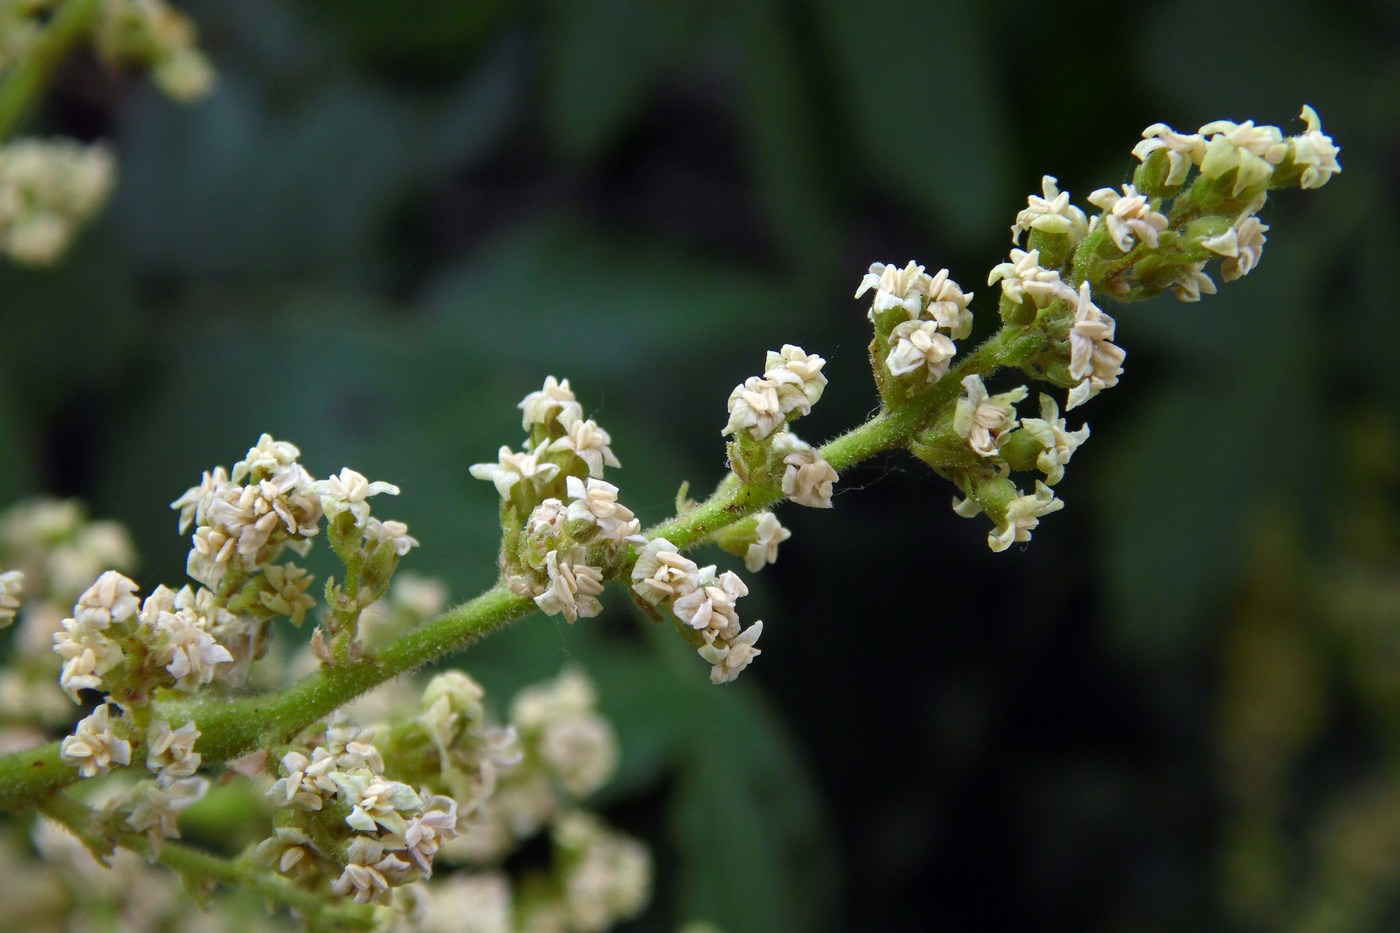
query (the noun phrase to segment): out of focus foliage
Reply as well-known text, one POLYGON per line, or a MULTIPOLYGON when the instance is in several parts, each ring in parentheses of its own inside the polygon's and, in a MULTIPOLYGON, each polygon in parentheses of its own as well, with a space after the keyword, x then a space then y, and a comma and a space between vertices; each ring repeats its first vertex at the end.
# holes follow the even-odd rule
POLYGON ((1028 550, 990 555, 980 526, 952 516, 949 490, 903 459, 844 478, 832 514, 784 514, 797 534, 754 587, 766 624, 763 660, 736 686, 714 689, 692 655, 618 606, 600 621, 525 621, 461 659, 498 696, 582 660, 621 732, 624 775, 609 792, 610 815, 657 847, 661 887, 641 930, 702 917, 733 931, 928 928, 1386 930, 1400 922, 1400 757, 1394 744, 1400 695, 1395 413, 1400 405, 1400 327, 1392 308, 1400 229, 1387 215, 1400 192, 1400 7, 1279 1, 1257 18, 1202 1, 1064 5, 631 0, 387 4, 373 0, 188 2, 221 82, 207 101, 180 109, 83 57, 69 63, 29 130, 111 140, 120 165, 114 203, 54 271, 1 270, 0 494, 76 494, 136 531, 144 586, 179 578, 185 546, 165 505, 210 466, 236 458, 264 430, 296 442, 321 474, 346 464, 404 487, 397 511, 424 545, 409 562, 467 598, 494 577, 496 494, 465 471, 518 433, 515 402, 550 373, 569 377, 625 464, 617 480, 645 523, 668 515, 681 480, 704 491, 722 476, 723 399, 771 348, 789 340, 830 358, 831 389, 805 434, 836 433, 872 408, 863 314, 848 297, 871 260, 945 265, 969 289, 1006 254, 1009 224, 1046 172, 1077 197, 1128 178, 1138 132, 1159 119, 1187 131, 1213 118, 1256 119, 1294 129, 1300 104, 1316 106, 1346 169, 1320 197, 1277 197, 1261 268, 1217 297, 1189 307, 1166 300, 1114 311, 1129 358, 1123 386, 1089 408, 1095 434, 1061 488, 1069 508, 1045 521, 1028 550))

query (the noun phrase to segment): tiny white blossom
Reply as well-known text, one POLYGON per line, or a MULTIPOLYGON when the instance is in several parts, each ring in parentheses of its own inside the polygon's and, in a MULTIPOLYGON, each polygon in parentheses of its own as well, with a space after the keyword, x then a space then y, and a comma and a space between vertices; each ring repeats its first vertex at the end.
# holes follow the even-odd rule
POLYGON ((211 682, 216 677, 218 665, 233 663, 233 656, 226 647, 218 643, 206 629, 204 620, 189 610, 176 613, 161 613, 157 638, 156 658, 175 679, 175 689, 185 692, 190 692, 211 682))
POLYGON ((663 538, 654 538, 641 549, 631 574, 632 588, 643 600, 654 606, 694 591, 699 584, 699 568, 693 561, 679 553, 675 545, 663 538))
POLYGON ((806 415, 821 397, 828 380, 821 372, 827 360, 816 354, 808 354, 797 345, 785 344, 780 351, 769 351, 766 358, 764 378, 774 384, 779 400, 779 406, 784 415, 796 410, 801 415, 806 415))
POLYGON ((361 788, 350 782, 339 782, 338 786, 343 790, 353 787, 357 793, 354 797, 346 800, 353 807, 344 822, 349 826, 361 832, 376 833, 380 827, 394 834, 401 834, 406 827, 405 813, 420 809, 422 801, 412 787, 404 783, 377 777, 368 782, 361 788))
POLYGON ((751 573, 759 571, 764 565, 776 563, 779 545, 791 537, 791 531, 782 525, 776 516, 770 512, 764 512, 759 515, 754 534, 754 541, 748 547, 745 554, 745 566, 751 573))
POLYGON ((611 436, 593 421, 579 418, 566 420, 565 415, 561 413, 560 422, 566 425, 566 434, 547 445, 540 453, 571 452, 586 464, 590 477, 603 477, 605 466, 616 468, 621 466, 610 447, 611 436))
POLYGON ((946 330, 953 339, 963 339, 970 335, 973 324, 973 314, 967 309, 974 294, 963 290, 957 283, 949 277, 949 270, 942 269, 924 284, 929 301, 924 313, 942 329, 946 330))
POLYGON ((102 676, 120 664, 125 656, 121 646, 100 631, 81 626, 69 625, 73 620, 63 620, 64 630, 54 634, 54 652, 65 659, 59 682, 61 687, 75 703, 80 701, 79 692, 83 689, 99 690, 103 688, 102 676))
POLYGON ((363 475, 345 466, 338 475, 314 482, 305 490, 307 494, 319 496, 323 512, 328 520, 334 521, 340 514, 348 511, 354 516, 356 526, 363 526, 371 513, 368 498, 382 493, 400 495, 399 487, 391 483, 380 481, 371 482, 363 475))
POLYGON ((273 783, 264 795, 278 807, 289 807, 294 804, 303 809, 319 811, 327 799, 336 793, 337 788, 330 776, 336 767, 336 758, 321 748, 316 748, 310 758, 299 752, 288 752, 282 757, 280 764, 283 776, 273 783))
POLYGON ((1042 179, 1042 196, 1030 195, 1027 200, 1029 205, 1019 213, 1011 230, 1012 243, 1018 244, 1022 233, 1035 229, 1048 234, 1067 235, 1072 242, 1083 240, 1088 228, 1088 221, 1083 211, 1069 202, 1069 193, 1058 191, 1057 180, 1054 176, 1045 175, 1042 179))
POLYGON ((716 685, 733 681, 762 651, 754 647, 763 630, 763 622, 759 620, 745 630, 736 638, 726 644, 712 641, 697 649, 700 656, 713 665, 711 672, 711 681, 716 685))
POLYGON ((1069 370, 1071 377, 1082 380, 1071 392, 1066 410, 1076 407, 1096 395, 1103 389, 1113 387, 1123 371, 1124 350, 1111 342, 1115 333, 1115 321, 1092 302, 1089 283, 1085 281, 1080 287, 1075 316, 1069 335, 1071 353, 1069 370))
POLYGON ((620 541, 637 532, 641 527, 631 510, 617 501, 618 487, 604 481, 590 478, 586 481, 570 475, 566 480, 567 493, 572 499, 567 508, 565 516, 568 520, 583 520, 599 525, 605 537, 620 541))
POLYGON ((854 296, 858 299, 873 287, 876 291, 869 317, 873 320, 876 313, 896 307, 902 307, 910 318, 918 318, 930 278, 924 273, 924 267, 911 260, 904 269, 878 262, 870 266, 854 296))
POLYGON ((221 488, 230 484, 229 475, 223 467, 217 467, 212 471, 204 471, 200 485, 191 488, 170 504, 170 508, 180 510, 178 529, 181 534, 185 533, 192 524, 201 525, 205 524, 208 506, 221 488))
POLYGON ((1042 394, 1040 398, 1041 418, 1021 418, 1021 427, 1040 443, 1044 449, 1037 459, 1037 466, 1046 476, 1045 484, 1053 486, 1063 478, 1064 469, 1079 446, 1089 438, 1090 430, 1086 423, 1077 431, 1069 431, 1065 420, 1059 416, 1058 406, 1050 396, 1042 394))
POLYGON ((1188 266, 1183 270, 1182 277, 1171 286, 1174 295, 1183 302, 1198 302, 1203 294, 1208 295, 1213 295, 1217 293, 1217 288, 1214 282, 1204 271, 1206 263, 1202 261, 1188 266))
POLYGON ((522 428, 528 431, 535 425, 547 426, 552 419, 558 419, 562 423, 582 419, 582 409, 575 399, 567 378, 559 382, 553 375, 547 377, 541 390, 529 393, 518 405, 522 412, 522 428))
POLYGON ((1201 240, 1201 245, 1226 258, 1220 269, 1225 281, 1233 281, 1249 273, 1258 262, 1267 239, 1265 235, 1270 228, 1253 216, 1248 216, 1217 237, 1201 240))
POLYGON ((778 384, 767 378, 752 376, 733 390, 728 400, 729 419, 721 435, 737 434, 747 429, 755 440, 762 440, 771 434, 787 419, 778 392, 778 384))
POLYGON ((179 814, 204 796, 208 788, 208 782, 202 778, 187 778, 166 782, 150 781, 141 786, 136 793, 134 805, 126 820, 128 827, 137 832, 147 832, 154 849, 158 854, 162 839, 180 837, 178 825, 179 814))
POLYGON ((88 778, 106 773, 115 765, 130 765, 130 742, 118 734, 117 727, 120 720, 115 722, 110 718, 114 706, 105 702, 78 723, 74 733, 63 740, 60 749, 60 756, 64 762, 77 766, 81 775, 88 778))
POLYGON ((20 595, 23 583, 23 572, 16 570, 11 570, 0 573, 0 628, 4 628, 12 622, 20 604, 20 595))
POLYGON ((1154 248, 1158 246, 1160 232, 1167 228, 1168 220, 1166 216, 1152 209, 1146 197, 1138 193, 1133 184, 1122 185, 1121 195, 1110 188, 1101 188, 1090 194, 1087 200, 1105 212, 1101 216, 1115 245, 1124 252, 1131 250, 1139 240, 1154 248))
POLYGON ((1168 172, 1165 183, 1171 187, 1182 184, 1193 166, 1199 166, 1204 158, 1206 147, 1205 138, 1198 134, 1180 134, 1164 123, 1156 123, 1143 130, 1143 140, 1132 149, 1132 154, 1145 163, 1153 152, 1163 150, 1168 161, 1168 172))
POLYGON ((792 501, 800 505, 816 508, 831 508, 833 504, 831 499, 834 484, 838 481, 838 474, 816 451, 809 448, 788 454, 783 461, 786 467, 781 483, 782 492, 792 501))
POLYGON ((258 480, 271 477, 296 463, 300 456, 300 450, 292 443, 275 441, 270 434, 265 433, 260 436, 256 445, 248 451, 244 459, 234 465, 230 478, 233 483, 239 483, 249 477, 258 480))
POLYGON ((421 813, 408 819, 402 835, 405 854, 425 877, 432 877, 432 859, 442 845, 457 836, 458 807, 454 799, 444 795, 432 795, 425 789, 419 792, 422 800, 421 813))
POLYGON ((1040 517, 1063 508, 1063 502, 1055 498, 1053 493, 1045 483, 1037 481, 1034 495, 1021 496, 1008 504, 1005 522, 988 535, 988 545, 993 552, 1003 552, 1016 542, 1025 542, 1031 540, 1031 531, 1038 526, 1040 517))
POLYGON ((603 591, 602 569, 588 565, 582 548, 576 548, 562 553, 553 549, 546 554, 546 569, 548 576, 548 588, 533 599, 537 606, 548 615, 563 614, 568 622, 572 623, 579 617, 596 617, 603 609, 596 596, 603 591))
POLYGON ((1001 280, 1002 292, 1013 302, 1020 304, 1029 298, 1036 307, 1043 308, 1057 298, 1073 300, 1074 290, 1062 281, 1058 271, 1046 269, 1039 265, 1039 250, 1012 249, 1009 261, 994 266, 989 275, 988 284, 992 285, 1001 280))
POLYGON ((394 520, 381 521, 371 516, 364 524, 364 535, 367 541, 376 547, 386 543, 391 544, 397 555, 403 557, 414 547, 419 546, 420 542, 408 534, 408 527, 406 523, 394 520))
POLYGON ((1274 168, 1287 154, 1288 149, 1278 128, 1271 126, 1256 126, 1248 120, 1241 124, 1219 119, 1203 126, 1199 130, 1201 135, 1208 137, 1207 147, 1200 165, 1202 173, 1212 179, 1219 178, 1233 170, 1237 171, 1232 193, 1236 197, 1247 188, 1263 183, 1272 175, 1274 168))
POLYGON ((342 896, 352 896, 357 904, 379 903, 387 905, 390 901, 390 878, 401 878, 412 866, 390 853, 386 855, 384 845, 366 836, 357 836, 347 848, 347 863, 340 877, 331 883, 331 891, 342 896))
POLYGON ((727 640, 737 636, 740 628, 740 622, 736 609, 736 601, 749 593, 748 588, 738 576, 731 571, 727 571, 709 584, 700 587, 688 594, 675 600, 673 610, 677 618, 693 629, 700 630, 711 630, 719 637, 727 640))
POLYGON ((1334 143, 1331 137, 1323 133, 1320 119, 1312 107, 1304 104, 1300 115, 1307 125, 1307 133, 1288 139, 1289 151, 1295 164, 1306 166, 1300 178, 1300 188, 1307 189, 1323 187, 1333 175, 1341 172, 1342 168, 1336 158, 1340 150, 1334 143))
POLYGON ((315 606, 315 599, 308 592, 314 578, 303 568, 291 563, 283 565, 268 565, 263 570, 263 578, 269 589, 258 596, 262 605, 273 612, 288 616, 293 625, 300 627, 304 621, 306 611, 315 606))
POLYGON ((1027 396, 1029 390, 1024 386, 990 397, 980 376, 973 373, 962 380, 965 394, 958 399, 954 413, 953 426, 955 431, 968 442, 969 447, 980 456, 986 458, 995 457, 1000 436, 1014 429, 1017 424, 1015 405, 1027 396))
POLYGON ((135 595, 138 589, 136 583, 118 572, 110 570, 104 572, 79 598, 75 606, 73 619, 78 625, 97 630, 105 630, 111 623, 125 621, 137 613, 141 601, 135 595))
POLYGON ((483 463, 472 465, 468 470, 474 478, 492 481, 502 499, 509 499, 513 485, 523 480, 528 480, 537 487, 552 480, 559 472, 559 465, 552 463, 541 463, 536 455, 527 453, 515 453, 507 446, 501 446, 498 452, 498 463, 483 463))
POLYGON ((956 353, 956 347, 950 338, 938 331, 936 322, 929 321, 905 321, 897 325, 890 334, 892 346, 885 360, 885 366, 892 375, 901 376, 923 371, 927 381, 931 383, 942 377, 947 371, 949 362, 956 353))
POLYGON ((149 771, 156 773, 164 780, 188 777, 196 773, 203 757, 193 749, 200 733, 192 720, 174 730, 167 720, 156 720, 148 727, 146 746, 147 751, 146 766, 149 771))

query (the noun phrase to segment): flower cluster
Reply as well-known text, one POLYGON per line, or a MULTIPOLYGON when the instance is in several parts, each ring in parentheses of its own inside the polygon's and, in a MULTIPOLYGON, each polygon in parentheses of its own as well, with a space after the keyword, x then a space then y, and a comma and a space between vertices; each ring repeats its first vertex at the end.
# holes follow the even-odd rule
MULTIPOLYGON (((1117 383, 1124 370, 1125 351, 1115 343, 1116 323, 1097 300, 1139 300, 1170 290, 1186 302, 1217 291, 1205 267, 1216 258, 1226 282, 1247 274, 1259 262, 1268 229, 1256 216, 1272 187, 1319 187, 1340 170, 1336 148, 1311 107, 1303 107, 1304 133, 1287 138, 1275 127, 1215 120, 1195 134, 1180 134, 1164 124, 1149 126, 1133 153, 1142 162, 1130 184, 1093 191, 1087 201, 1100 211, 1091 217, 1074 205, 1052 176, 1043 176, 1041 195, 1031 195, 1010 231, 1014 247, 1008 259, 992 268, 988 284, 1000 284, 1003 329, 988 346, 1000 356, 993 365, 1010 365, 1068 392, 1063 407, 1073 410, 1117 383)), ((988 543, 997 552, 1029 538, 1040 517, 1062 507, 1050 488, 1063 477, 1065 464, 1088 435, 1087 425, 1071 432, 1052 397, 1041 395, 1041 418, 1019 419, 1014 406, 1030 394, 1025 384, 991 396, 982 380, 989 370, 967 364, 953 412, 934 413, 908 445, 910 450, 960 487, 965 497, 953 503, 958 515, 988 514, 994 524, 988 543), (1040 471, 1033 492, 1022 492, 1007 476, 1014 471, 1040 471)), ((904 318, 914 314, 926 285, 921 266, 912 263, 902 271, 876 263, 856 294, 877 290, 870 316, 877 326, 871 361, 887 407, 919 398, 888 391, 887 376, 900 374, 892 356, 882 364, 873 354, 886 334, 881 315, 904 318)), ((952 350, 938 363, 940 376, 950 365, 952 350)))
POLYGON ((105 203, 114 182, 115 164, 109 149, 101 145, 85 145, 64 140, 23 139, 0 146, 0 249, 17 262, 29 265, 53 264, 65 251, 75 234, 105 203))
POLYGON ((957 350, 953 340, 965 338, 971 333, 973 318, 968 306, 973 296, 963 291, 944 268, 931 277, 924 271, 925 267, 912 261, 902 268, 878 262, 871 265, 855 294, 856 299, 873 290, 874 294, 868 316, 875 327, 875 338, 870 347, 871 361, 884 395, 895 390, 890 379, 908 391, 915 391, 942 378, 957 350))
POLYGON ((632 588, 639 598, 654 607, 669 606, 679 624, 699 636, 698 653, 712 665, 711 681, 716 684, 732 681, 762 652, 755 645, 764 628, 761 620, 742 630, 735 606, 738 599, 748 593, 748 588, 732 570, 719 575, 714 565, 701 568, 678 552, 677 548, 664 538, 655 538, 642 549, 632 570, 632 588))
POLYGON ((569 385, 550 376, 540 391, 530 393, 520 404, 523 428, 530 432, 520 454, 501 446, 497 462, 472 465, 470 475, 493 483, 502 499, 502 526, 509 531, 502 552, 502 569, 515 593, 530 596, 542 611, 574 620, 598 615, 602 607, 598 599, 605 580, 631 543, 641 543, 640 524, 631 510, 618 501, 619 488, 603 479, 605 468, 621 466, 610 447, 611 436, 592 419, 586 419, 569 385))

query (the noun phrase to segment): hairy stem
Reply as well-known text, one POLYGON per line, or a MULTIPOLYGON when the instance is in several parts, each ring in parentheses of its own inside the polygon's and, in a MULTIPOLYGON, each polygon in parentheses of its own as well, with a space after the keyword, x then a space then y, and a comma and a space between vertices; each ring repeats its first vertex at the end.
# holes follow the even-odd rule
POLYGON ((73 48, 90 30, 100 11, 101 0, 67 0, 57 10, 34 44, 13 67, 0 85, 0 140, 8 138, 29 108, 48 83, 53 72, 73 48))

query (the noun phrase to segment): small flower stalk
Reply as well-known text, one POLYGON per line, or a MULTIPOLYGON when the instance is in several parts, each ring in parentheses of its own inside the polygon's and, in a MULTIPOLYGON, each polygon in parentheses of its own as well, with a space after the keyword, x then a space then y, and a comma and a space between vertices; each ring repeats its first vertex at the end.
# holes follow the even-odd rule
MULTIPOLYGON (((943 269, 874 262, 856 287, 873 332, 867 351, 881 406, 865 423, 820 446, 792 430, 826 393, 825 358, 785 343, 729 393, 723 429, 729 470, 710 498, 694 502, 682 485, 674 516, 646 529, 613 480, 620 465, 607 430, 586 415, 568 380, 549 377, 519 403, 524 440, 468 470, 500 508, 499 582, 476 599, 447 610, 447 586, 397 570, 420 544, 405 523, 377 514, 402 491, 348 467, 320 476, 303 465, 299 447, 265 434, 232 467, 216 466, 170 504, 190 542, 184 582, 138 584, 128 537, 109 523, 89 521, 75 503, 42 501, 0 514, 0 628, 15 628, 10 665, 0 676, 0 809, 42 808, 53 821, 35 828, 34 849, 70 867, 121 848, 179 867, 199 887, 234 879, 321 929, 410 928, 421 919, 469 916, 493 929, 601 930, 638 914, 650 894, 652 867, 647 849, 586 809, 619 767, 620 738, 600 709, 600 689, 577 667, 518 693, 505 721, 493 719, 483 687, 463 671, 439 669, 426 683, 388 682, 537 610, 571 625, 604 614, 608 587, 622 588, 646 620, 667 622, 705 664, 712 684, 732 683, 762 654, 763 620, 745 621, 746 577, 775 562, 791 533, 778 517, 782 505, 832 509, 844 471, 882 451, 906 449, 952 485, 955 514, 987 519, 986 545, 998 553, 1029 542, 1044 518, 1065 507, 1056 494, 1091 429, 1071 413, 1119 384, 1127 358, 1108 307, 1166 294, 1194 303, 1259 267, 1270 230, 1261 213, 1277 188, 1319 189, 1341 170, 1337 148, 1310 106, 1302 109, 1303 132, 1288 137, 1277 127, 1217 120, 1188 135, 1156 122, 1131 151, 1139 162, 1129 183, 1091 191, 1082 207, 1047 174, 1010 227, 1013 249, 988 272, 997 312, 979 318, 996 329, 973 349, 972 297, 943 269), (231 860, 186 850, 180 832, 235 780, 254 790, 248 816, 265 827, 262 839, 231 860), (303 560, 321 539, 341 567, 318 586, 303 560), (302 643, 300 658, 285 660, 272 648, 277 625, 302 643), (704 566, 686 552, 712 542, 725 556, 704 566), (542 842, 524 870, 511 854, 534 839, 542 842), (70 795, 63 789, 80 781, 103 782, 102 793, 70 795)), ((39 196, 45 185, 83 189, 92 201, 106 182, 80 152, 46 165, 0 150, 0 249, 35 262, 63 248, 80 213, 77 194, 39 196)), ((196 94, 207 81, 180 19, 159 3, 106 3, 99 48, 117 57, 141 53, 176 94, 196 94)))

